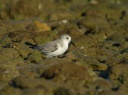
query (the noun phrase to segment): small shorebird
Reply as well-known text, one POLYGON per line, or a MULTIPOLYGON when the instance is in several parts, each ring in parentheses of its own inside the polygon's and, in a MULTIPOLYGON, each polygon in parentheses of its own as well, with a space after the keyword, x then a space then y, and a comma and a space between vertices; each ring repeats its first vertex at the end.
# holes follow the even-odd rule
POLYGON ((64 54, 67 50, 69 46, 70 41, 74 46, 75 46, 71 41, 71 37, 67 34, 65 34, 61 36, 60 39, 58 39, 54 41, 46 43, 46 44, 34 47, 35 50, 39 50, 40 51, 44 54, 47 55, 48 58, 50 58, 54 56, 60 56, 64 54))

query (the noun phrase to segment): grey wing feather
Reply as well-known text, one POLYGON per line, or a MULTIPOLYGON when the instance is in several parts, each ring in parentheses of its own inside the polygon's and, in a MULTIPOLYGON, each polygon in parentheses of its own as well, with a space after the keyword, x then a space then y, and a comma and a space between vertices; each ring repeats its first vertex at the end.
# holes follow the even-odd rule
POLYGON ((33 49, 41 51, 42 53, 46 53, 53 52, 58 49, 58 44, 57 46, 56 41, 52 41, 54 42, 49 42, 45 44, 40 46, 37 46, 33 49))

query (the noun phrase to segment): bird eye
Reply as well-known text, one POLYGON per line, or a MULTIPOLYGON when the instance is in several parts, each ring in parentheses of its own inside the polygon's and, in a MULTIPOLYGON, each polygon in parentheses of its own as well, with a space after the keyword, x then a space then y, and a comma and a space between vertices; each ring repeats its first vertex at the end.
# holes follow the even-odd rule
POLYGON ((68 38, 69 37, 65 38, 68 39, 68 38))

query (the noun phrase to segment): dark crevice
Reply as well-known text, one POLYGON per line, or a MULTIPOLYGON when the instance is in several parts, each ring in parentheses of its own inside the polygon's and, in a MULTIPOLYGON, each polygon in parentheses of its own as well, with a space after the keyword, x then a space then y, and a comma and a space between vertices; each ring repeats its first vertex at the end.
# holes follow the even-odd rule
POLYGON ((82 17, 87 15, 86 12, 83 12, 81 15, 82 17))
POLYGON ((128 48, 124 49, 120 52, 121 54, 128 53, 128 48))
POLYGON ((90 29, 88 30, 83 34, 85 35, 94 34, 93 29, 90 29))
POLYGON ((112 90, 114 91, 116 91, 120 88, 118 87, 113 87, 112 90))
POLYGON ((127 15, 127 11, 123 10, 125 11, 122 11, 120 19, 122 19, 127 15))
POLYGON ((119 47, 120 45, 120 43, 115 43, 111 46, 119 47))
POLYGON ((128 37, 126 37, 125 41, 128 41, 128 37))
POLYGON ((105 63, 107 61, 105 60, 97 60, 101 63, 105 63))
POLYGON ((100 71, 99 76, 100 77, 105 78, 103 79, 108 79, 109 77, 109 72, 107 71, 100 71))
POLYGON ((99 77, 101 77, 107 80, 109 80, 110 70, 111 67, 108 67, 108 69, 104 71, 99 71, 99 77))
POLYGON ((51 74, 51 75, 43 73, 40 77, 40 78, 44 78, 48 80, 52 79, 57 75, 55 74, 51 74))
POLYGON ((9 85, 15 88, 23 89, 23 87, 19 86, 13 81, 9 84, 9 85))

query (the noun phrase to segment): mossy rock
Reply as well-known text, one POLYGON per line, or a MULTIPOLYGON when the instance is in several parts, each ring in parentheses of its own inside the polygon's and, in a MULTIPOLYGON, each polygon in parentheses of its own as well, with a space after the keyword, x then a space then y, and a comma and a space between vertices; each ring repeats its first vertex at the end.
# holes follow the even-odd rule
POLYGON ((38 63, 42 60, 42 56, 43 57, 41 52, 39 51, 33 51, 32 53, 28 55, 28 60, 29 60, 33 63, 38 63))
POLYGON ((18 58, 19 56, 19 54, 15 49, 11 48, 2 48, 0 51, 0 61, 8 60, 14 58, 18 58))
POLYGON ((9 81, 19 75, 19 73, 16 69, 16 65, 12 64, 7 63, 9 64, 4 63, 6 64, 0 64, 0 81, 9 81))

